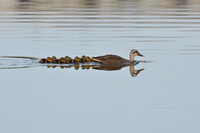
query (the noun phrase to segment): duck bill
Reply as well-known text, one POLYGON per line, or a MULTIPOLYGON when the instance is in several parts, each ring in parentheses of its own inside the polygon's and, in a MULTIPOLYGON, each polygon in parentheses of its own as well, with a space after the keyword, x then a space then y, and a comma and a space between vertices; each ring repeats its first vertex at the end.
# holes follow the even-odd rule
POLYGON ((138 52, 138 56, 144 57, 144 55, 143 55, 139 53, 138 52))
POLYGON ((141 69, 138 71, 142 71, 146 69, 143 69, 145 68, 141 69))

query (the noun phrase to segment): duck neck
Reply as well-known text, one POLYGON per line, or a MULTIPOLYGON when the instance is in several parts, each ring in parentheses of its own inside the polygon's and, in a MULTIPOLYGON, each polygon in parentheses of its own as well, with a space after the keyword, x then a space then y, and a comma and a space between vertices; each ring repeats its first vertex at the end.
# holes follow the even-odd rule
POLYGON ((130 62, 134 62, 134 55, 130 54, 130 62))
POLYGON ((131 68, 129 70, 131 75, 134 77, 135 77, 137 72, 134 68, 134 65, 133 64, 129 66, 131 68))

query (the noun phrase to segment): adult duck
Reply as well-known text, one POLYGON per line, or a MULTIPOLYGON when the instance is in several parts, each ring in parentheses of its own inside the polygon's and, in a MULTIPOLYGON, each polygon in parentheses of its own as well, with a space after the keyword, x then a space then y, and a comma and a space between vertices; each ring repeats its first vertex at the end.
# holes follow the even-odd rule
POLYGON ((130 55, 130 59, 128 60, 117 55, 107 55, 95 57, 94 56, 92 60, 95 62, 98 62, 105 65, 116 65, 129 64, 134 63, 135 60, 134 59, 135 56, 139 56, 144 57, 143 55, 139 53, 136 49, 132 49, 134 50, 131 50, 130 55))

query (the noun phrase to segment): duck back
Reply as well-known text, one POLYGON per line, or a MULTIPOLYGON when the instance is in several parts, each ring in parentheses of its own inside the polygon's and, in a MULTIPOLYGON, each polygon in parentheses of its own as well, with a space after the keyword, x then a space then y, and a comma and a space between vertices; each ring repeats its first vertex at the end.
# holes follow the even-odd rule
POLYGON ((116 64, 120 64, 129 63, 129 60, 123 58, 117 55, 105 55, 103 56, 93 57, 93 60, 102 64, 111 64, 115 65, 116 64))

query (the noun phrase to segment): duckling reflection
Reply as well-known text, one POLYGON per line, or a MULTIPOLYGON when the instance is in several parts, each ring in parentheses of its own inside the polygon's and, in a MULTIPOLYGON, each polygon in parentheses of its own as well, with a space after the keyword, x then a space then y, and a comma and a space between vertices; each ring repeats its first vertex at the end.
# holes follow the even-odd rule
POLYGON ((91 65, 87 64, 88 65, 82 64, 83 65, 78 64, 72 65, 64 65, 66 66, 60 65, 62 66, 56 65, 58 66, 54 65, 47 65, 47 68, 52 68, 50 67, 54 68, 59 67, 62 69, 67 68, 74 68, 76 70, 82 69, 83 70, 87 70, 91 68, 96 70, 111 71, 116 71, 129 66, 129 70, 130 74, 132 77, 136 77, 140 72, 144 70, 144 68, 142 69, 137 70, 133 67, 136 67, 134 66, 140 63, 138 62, 133 63, 135 64, 131 64, 117 65, 93 65, 95 64, 91 65))

